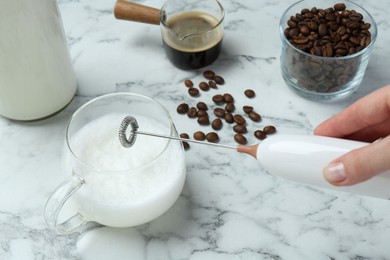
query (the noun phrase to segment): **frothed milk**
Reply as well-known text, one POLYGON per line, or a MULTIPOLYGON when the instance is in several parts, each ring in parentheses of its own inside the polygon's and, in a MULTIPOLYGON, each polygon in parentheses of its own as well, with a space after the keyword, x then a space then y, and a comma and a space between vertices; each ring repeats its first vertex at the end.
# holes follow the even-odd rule
MULTIPOLYGON (((180 142, 147 136, 138 135, 135 144, 129 148, 125 148, 119 143, 118 133, 121 122, 126 114, 108 114, 86 124, 75 134, 69 142, 73 153, 85 166, 75 166, 69 153, 66 162, 67 172, 74 172, 85 180, 85 184, 72 197, 73 203, 77 211, 81 213, 87 220, 96 221, 102 224, 115 227, 127 227, 145 223, 161 215, 175 202, 183 187, 185 176, 184 154, 180 142)), ((139 130, 169 135, 171 130, 169 127, 154 119, 139 115, 134 115, 140 126, 139 130)))

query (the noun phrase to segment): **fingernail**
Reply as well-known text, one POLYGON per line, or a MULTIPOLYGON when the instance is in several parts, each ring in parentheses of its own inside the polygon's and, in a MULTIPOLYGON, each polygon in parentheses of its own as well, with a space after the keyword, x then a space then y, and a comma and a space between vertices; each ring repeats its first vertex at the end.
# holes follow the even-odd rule
POLYGON ((331 163, 325 168, 324 172, 324 176, 328 182, 335 183, 343 181, 347 178, 345 171, 344 165, 341 163, 331 163))

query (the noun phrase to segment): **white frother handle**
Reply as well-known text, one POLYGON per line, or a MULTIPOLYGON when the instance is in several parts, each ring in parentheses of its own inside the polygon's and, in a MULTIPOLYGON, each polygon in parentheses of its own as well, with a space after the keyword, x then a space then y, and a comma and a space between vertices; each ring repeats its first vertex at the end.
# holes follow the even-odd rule
POLYGON ((354 141, 334 138, 310 135, 276 135, 267 138, 259 144, 257 152, 257 159, 263 168, 271 174, 306 184, 342 191, 388 199, 390 198, 390 170, 362 183, 346 187, 337 187, 330 184, 324 179, 322 172, 324 167, 330 162, 340 156, 354 149, 368 145, 368 143, 354 141))

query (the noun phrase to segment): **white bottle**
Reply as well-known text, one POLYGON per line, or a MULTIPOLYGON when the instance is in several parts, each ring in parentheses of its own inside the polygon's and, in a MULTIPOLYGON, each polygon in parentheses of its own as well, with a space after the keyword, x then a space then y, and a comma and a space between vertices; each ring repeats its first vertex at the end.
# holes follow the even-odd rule
POLYGON ((36 1, 24 0, 1 0, 0 5, 0 30, 1 34, 0 45, 0 115, 15 120, 34 120, 44 118, 57 112, 66 106, 74 96, 77 86, 75 75, 72 66, 59 11, 56 0, 40 0, 36 1))
POLYGON ((368 143, 354 141, 313 135, 276 135, 263 140, 257 147, 256 157, 262 167, 271 174, 295 181, 307 184, 340 191, 346 191, 352 193, 382 198, 386 199, 390 199, 390 171, 387 171, 372 178, 364 182, 350 186, 339 187, 329 184, 324 178, 322 172, 329 162, 352 150, 368 145, 368 143))

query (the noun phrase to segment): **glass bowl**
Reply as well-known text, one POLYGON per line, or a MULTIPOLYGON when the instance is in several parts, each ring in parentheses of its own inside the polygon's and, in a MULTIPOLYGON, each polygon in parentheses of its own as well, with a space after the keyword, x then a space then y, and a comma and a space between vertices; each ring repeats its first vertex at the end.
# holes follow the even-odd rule
POLYGON ((345 98, 356 90, 361 85, 377 35, 377 26, 372 16, 362 7, 350 1, 325 0, 327 1, 303 0, 292 5, 285 11, 280 20, 281 56, 281 73, 287 85, 294 91, 305 98, 316 101, 336 101, 345 98), (327 16, 327 9, 341 3, 345 4, 347 10, 353 10, 364 16, 359 28, 351 19, 359 20, 359 15, 343 21, 342 11, 339 11, 341 17, 337 18, 331 15, 327 16), (317 24, 308 24, 309 20, 313 21, 311 16, 317 12, 317 24), (324 27, 330 35, 323 41, 319 38, 320 33, 324 36, 324 27), (307 28, 302 28, 303 24, 310 28, 310 34, 306 33, 307 28), (291 26, 296 26, 297 30, 293 31, 291 26), (320 23, 326 24, 322 27, 320 32, 320 23), (366 31, 370 32, 370 38, 366 31), (298 15, 299 21, 295 16, 298 15), (362 26, 363 22, 367 24, 362 26), (305 14, 308 12, 313 14, 305 14))

